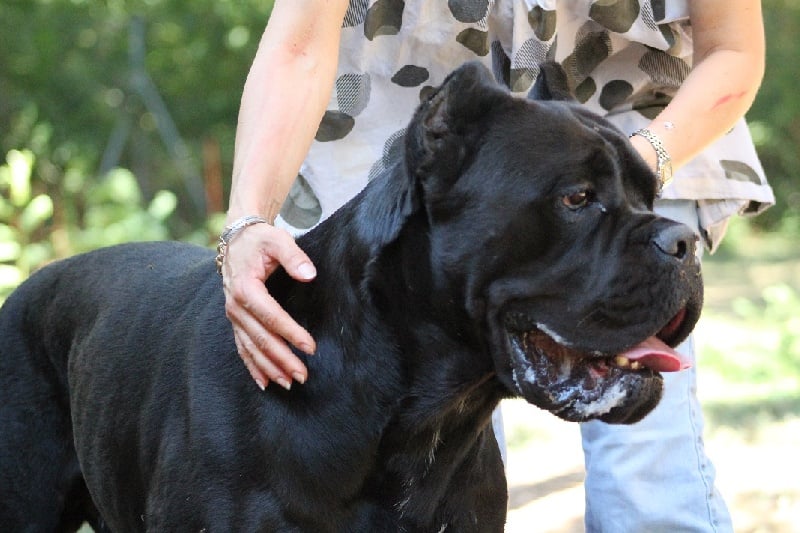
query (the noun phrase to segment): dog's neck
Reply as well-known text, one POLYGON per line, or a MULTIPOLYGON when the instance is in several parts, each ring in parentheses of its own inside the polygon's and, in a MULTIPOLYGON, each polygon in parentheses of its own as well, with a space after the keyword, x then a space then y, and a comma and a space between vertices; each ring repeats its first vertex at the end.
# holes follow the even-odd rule
MULTIPOLYGON (((348 329, 362 337, 369 333, 385 342, 404 365, 406 377, 415 376, 409 383, 431 388, 430 379, 440 375, 443 382, 448 382, 458 394, 493 375, 493 364, 479 330, 484 325, 475 323, 466 311, 464 289, 448 285, 434 274, 430 225, 425 211, 414 204, 417 192, 401 178, 406 171, 400 166, 392 175, 378 178, 350 202, 299 241, 314 263, 330 267, 320 271, 314 284, 294 284, 294 291, 286 300, 299 298, 301 293, 314 299, 316 310, 305 325, 314 336, 317 330, 346 334, 348 329), (446 367, 446 360, 456 358, 469 370, 460 374, 446 367)), ((359 343, 343 343, 344 355, 359 358, 369 354, 347 352, 349 347, 359 343)))
POLYGON ((477 451, 495 444, 491 428, 491 414, 506 392, 494 377, 493 363, 468 327, 470 320, 442 320, 465 312, 450 295, 437 288, 429 267, 431 259, 426 214, 409 205, 413 191, 398 191, 396 180, 373 183, 355 199, 299 241, 320 272, 312 284, 290 283, 290 293, 273 295, 292 313, 294 302, 304 301, 302 307, 314 311, 305 315, 303 324, 317 340, 320 351, 310 363, 310 386, 324 377, 314 374, 315 368, 332 367, 357 376, 352 385, 361 396, 374 400, 372 410, 357 416, 372 416, 383 429, 376 452, 377 474, 364 482, 404 516, 433 516, 443 495, 432 492, 450 484, 467 482, 468 470, 479 465, 486 455, 477 451), (380 213, 383 227, 363 228, 365 211, 380 213))
MULTIPOLYGON (((292 302, 308 298, 313 300, 313 305, 303 305, 304 309, 312 308, 315 312, 305 314, 303 324, 314 336, 349 337, 348 342, 338 341, 335 350, 352 363, 360 366, 371 357, 370 351, 388 350, 402 368, 404 386, 416 397, 429 400, 431 405, 419 405, 415 420, 419 422, 425 412, 440 413, 447 409, 442 402, 483 393, 484 387, 494 375, 493 364, 463 307, 463 295, 441 286, 441 281, 435 280, 432 272, 428 221, 424 211, 409 206, 413 191, 398 190, 397 176, 372 183, 353 200, 299 241, 314 263, 332 268, 320 269, 316 280, 309 284, 292 284, 292 294, 275 295, 291 312, 292 302), (371 222, 357 219, 372 215, 381 220, 367 229, 371 222), (372 347, 363 347, 363 338, 371 339, 372 347)), ((499 401, 503 394, 492 394, 491 401, 499 401)))

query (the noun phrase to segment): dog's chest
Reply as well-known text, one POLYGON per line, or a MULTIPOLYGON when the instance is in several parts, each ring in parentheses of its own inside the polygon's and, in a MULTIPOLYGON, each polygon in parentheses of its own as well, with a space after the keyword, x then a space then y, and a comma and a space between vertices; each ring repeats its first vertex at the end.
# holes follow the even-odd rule
POLYGON ((502 531, 502 525, 496 530, 493 517, 505 514, 505 479, 498 449, 490 424, 482 429, 469 424, 457 424, 441 427, 413 435, 406 433, 405 445, 384 459, 385 471, 381 476, 385 483, 380 492, 388 498, 384 501, 396 518, 399 530, 414 531, 502 531))

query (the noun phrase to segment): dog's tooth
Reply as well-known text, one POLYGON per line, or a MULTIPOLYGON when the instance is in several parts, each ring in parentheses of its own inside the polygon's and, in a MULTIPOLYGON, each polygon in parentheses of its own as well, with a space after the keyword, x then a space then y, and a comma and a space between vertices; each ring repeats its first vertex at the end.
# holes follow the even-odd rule
POLYGON ((621 355, 619 355, 614 358, 614 361, 615 365, 623 368, 627 367, 631 364, 630 360, 626 357, 621 355))
POLYGON ((633 370, 638 370, 642 367, 641 363, 637 361, 634 361, 630 363, 630 368, 633 370))

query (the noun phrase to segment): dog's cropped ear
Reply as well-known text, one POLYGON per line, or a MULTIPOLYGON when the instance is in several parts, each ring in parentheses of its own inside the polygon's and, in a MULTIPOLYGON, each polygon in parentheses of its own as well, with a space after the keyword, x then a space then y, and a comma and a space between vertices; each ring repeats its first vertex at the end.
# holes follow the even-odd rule
POLYGON ((464 64, 448 76, 439 88, 418 107, 406 130, 404 164, 394 168, 392 177, 366 189, 367 198, 359 208, 359 215, 364 220, 360 225, 363 241, 370 243, 371 254, 374 258, 383 247, 397 237, 409 218, 425 206, 447 194, 451 185, 458 179, 469 159, 476 152, 482 135, 488 127, 487 118, 496 107, 512 100, 510 94, 495 82, 491 72, 478 62, 464 64))
POLYGON ((539 73, 535 82, 528 94, 528 98, 534 100, 543 100, 574 101, 574 97, 569 90, 568 79, 566 73, 561 65, 551 60, 540 65, 539 73))
POLYGON ((470 62, 464 64, 448 76, 440 87, 418 109, 408 128, 406 136, 406 160, 409 171, 423 190, 443 192, 461 173, 470 155, 474 153, 487 125, 485 119, 496 106, 509 101, 511 97, 508 92, 497 83, 488 68, 477 62, 470 62))

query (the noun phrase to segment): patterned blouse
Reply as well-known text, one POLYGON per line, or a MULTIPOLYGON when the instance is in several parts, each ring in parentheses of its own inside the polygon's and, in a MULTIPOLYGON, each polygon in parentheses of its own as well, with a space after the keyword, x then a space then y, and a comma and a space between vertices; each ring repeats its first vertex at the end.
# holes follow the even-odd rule
MULTIPOLYGON (((313 145, 281 213, 282 223, 301 231, 315 225, 360 191, 383 167, 388 156, 402 149, 403 130, 417 105, 448 73, 465 61, 480 60, 515 94, 524 97, 537 76, 539 63, 553 58, 564 66, 575 98, 629 134, 646 125, 665 107, 691 69, 692 35, 687 0, 351 0, 344 22, 335 89, 313 145)), ((723 234, 727 221, 732 214, 756 214, 775 202, 746 125, 742 119, 732 130, 675 173, 675 180, 664 190, 663 199, 697 200, 699 217, 706 244, 713 249, 723 234)))

